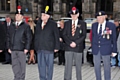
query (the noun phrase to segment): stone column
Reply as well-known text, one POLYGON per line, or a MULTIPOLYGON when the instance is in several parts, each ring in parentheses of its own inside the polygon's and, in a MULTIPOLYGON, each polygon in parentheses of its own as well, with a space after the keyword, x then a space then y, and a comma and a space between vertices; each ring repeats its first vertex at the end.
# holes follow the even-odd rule
POLYGON ((53 5, 53 19, 56 20, 60 19, 61 15, 62 4, 61 0, 54 0, 53 5))
POLYGON ((39 0, 38 7, 37 8, 38 16, 40 16, 41 15, 42 3, 41 4, 42 0, 39 0))
POLYGON ((10 0, 10 12, 16 12, 16 0, 10 0))
POLYGON ((120 20, 120 0, 115 0, 115 2, 113 2, 113 14, 114 18, 119 18, 120 20))
POLYGON ((10 0, 10 15, 13 20, 15 15, 16 9, 16 0, 10 0))
POLYGON ((83 14, 82 15, 84 19, 86 18, 90 18, 94 17, 96 8, 94 7, 96 7, 96 3, 91 0, 84 0, 82 3, 82 12, 83 14))

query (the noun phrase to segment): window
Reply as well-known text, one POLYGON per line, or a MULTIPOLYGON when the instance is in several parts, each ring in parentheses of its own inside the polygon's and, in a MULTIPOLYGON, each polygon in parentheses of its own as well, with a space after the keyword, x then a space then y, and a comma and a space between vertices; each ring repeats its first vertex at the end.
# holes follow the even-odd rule
POLYGON ((10 0, 0 0, 0 10, 3 11, 10 11, 10 0))

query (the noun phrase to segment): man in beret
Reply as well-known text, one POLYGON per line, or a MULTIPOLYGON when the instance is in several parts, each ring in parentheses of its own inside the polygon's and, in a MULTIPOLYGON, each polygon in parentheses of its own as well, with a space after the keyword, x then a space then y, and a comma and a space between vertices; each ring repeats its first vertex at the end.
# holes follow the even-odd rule
POLYGON ((53 72, 53 64, 54 56, 54 52, 57 52, 58 51, 60 47, 59 36, 59 31, 57 27, 57 23, 56 23, 50 19, 50 17, 51 13, 48 11, 48 7, 47 5, 45 10, 41 12, 41 18, 42 19, 38 20, 37 26, 36 24, 35 35, 34 43, 36 52, 37 52, 38 62, 39 76, 40 80, 52 80, 53 72))
POLYGON ((23 15, 22 11, 17 10, 17 12, 15 14, 15 21, 16 19, 15 23, 10 25, 9 30, 8 39, 7 43, 8 42, 7 44, 8 48, 8 52, 11 53, 12 61, 12 67, 14 75, 14 80, 25 80, 26 66, 26 54, 30 48, 31 40, 32 40, 32 36, 30 28, 30 26, 23 21, 23 15))
POLYGON ((70 80, 72 79, 71 74, 72 76, 72 69, 73 59, 75 60, 76 70, 76 76, 77 80, 82 80, 81 72, 82 60, 82 54, 84 49, 84 45, 83 44, 86 37, 86 23, 78 19, 79 15, 79 12, 77 8, 75 7, 73 7, 71 11, 70 12, 70 13, 72 20, 70 20, 66 22, 65 22, 63 34, 63 38, 65 42, 65 67, 64 80, 70 80))
POLYGON ((104 80, 111 80, 111 71, 110 58, 111 56, 115 56, 117 52, 116 37, 116 28, 114 24, 110 22, 106 21, 106 13, 104 11, 100 11, 96 14, 97 20, 97 22, 95 23, 93 23, 92 28, 92 51, 94 59, 94 66, 95 70, 96 80, 102 80, 101 75, 101 57, 103 62, 104 66, 104 80))

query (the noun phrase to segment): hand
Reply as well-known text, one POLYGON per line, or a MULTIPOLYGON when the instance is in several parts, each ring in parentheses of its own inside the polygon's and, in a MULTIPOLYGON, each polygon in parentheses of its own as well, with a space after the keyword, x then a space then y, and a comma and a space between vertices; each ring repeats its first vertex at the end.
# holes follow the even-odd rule
POLYGON ((56 50, 55 48, 54 52, 58 52, 57 48, 56 50))
POLYGON ((8 52, 11 54, 12 51, 9 49, 8 48, 8 52))
POLYGON ((2 51, 4 50, 0 50, 0 54, 2 51))
POLYGON ((60 42, 63 42, 62 38, 59 38, 60 42))
POLYGON ((24 49, 24 50, 25 55, 28 51, 27 49, 24 49))
POLYGON ((76 43, 74 42, 73 42, 69 45, 73 48, 77 47, 76 46, 76 43))
POLYGON ((112 53, 111 56, 114 57, 118 54, 116 53, 112 53))

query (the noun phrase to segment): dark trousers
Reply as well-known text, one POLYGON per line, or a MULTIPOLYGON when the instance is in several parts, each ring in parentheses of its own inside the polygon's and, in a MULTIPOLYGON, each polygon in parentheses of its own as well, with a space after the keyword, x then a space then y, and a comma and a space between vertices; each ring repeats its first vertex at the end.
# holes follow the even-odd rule
POLYGON ((53 64, 54 56, 54 52, 51 51, 39 50, 37 52, 38 56, 37 54, 38 60, 38 64, 39 74, 40 80, 52 80, 53 72, 53 64))
POLYGON ((11 62, 11 55, 8 51, 8 49, 7 49, 4 51, 5 55, 5 61, 7 62, 11 62))
POLYGON ((65 51, 63 50, 59 50, 58 55, 58 60, 60 61, 58 61, 60 64, 65 63, 65 51))

